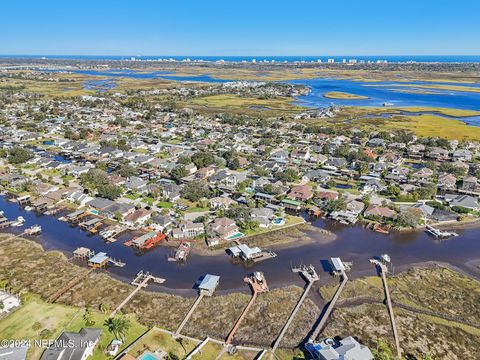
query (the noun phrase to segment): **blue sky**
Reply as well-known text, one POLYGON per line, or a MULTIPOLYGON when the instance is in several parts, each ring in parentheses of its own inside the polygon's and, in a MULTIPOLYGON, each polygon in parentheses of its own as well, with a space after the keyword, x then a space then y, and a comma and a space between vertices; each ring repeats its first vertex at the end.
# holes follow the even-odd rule
POLYGON ((208 55, 216 56, 241 55, 310 55, 314 56, 339 55, 480 55, 480 1, 476 0, 295 0, 124 0, 83 0, 79 1, 61 0, 15 0, 1 2, 0 54, 91 55, 208 55))

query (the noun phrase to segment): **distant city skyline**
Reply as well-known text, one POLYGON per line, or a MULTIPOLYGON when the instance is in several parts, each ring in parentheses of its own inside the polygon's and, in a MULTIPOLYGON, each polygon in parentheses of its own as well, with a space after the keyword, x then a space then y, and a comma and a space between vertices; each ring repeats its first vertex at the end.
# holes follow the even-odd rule
POLYGON ((350 0, 339 2, 315 1, 311 0, 295 3, 283 0, 260 2, 251 0, 223 2, 218 0, 170 2, 142 0, 97 1, 85 0, 80 4, 55 0, 42 2, 28 0, 2 4, 3 17, 0 26, 0 55, 85 55, 162 56, 377 56, 414 55, 480 55, 480 25, 477 18, 480 11, 480 3, 468 0, 448 1, 388 1, 372 0, 361 2, 350 0))

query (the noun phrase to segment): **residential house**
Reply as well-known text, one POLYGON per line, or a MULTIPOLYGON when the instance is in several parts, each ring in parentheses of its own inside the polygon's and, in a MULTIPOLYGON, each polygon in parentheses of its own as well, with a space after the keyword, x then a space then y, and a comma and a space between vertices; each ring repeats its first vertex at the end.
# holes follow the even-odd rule
POLYGON ((147 181, 135 176, 130 176, 125 182, 125 188, 129 191, 141 194, 147 193, 147 186, 148 182, 147 181))
POLYGON ((478 198, 468 195, 467 195, 446 194, 445 199, 451 207, 458 207, 476 211, 480 210, 480 208, 478 202, 478 198))
POLYGON ((456 178, 453 174, 447 173, 443 173, 438 176, 438 179, 437 184, 439 189, 446 190, 452 190, 456 189, 456 178))
POLYGON ((224 217, 222 218, 217 218, 210 224, 209 224, 207 233, 208 233, 210 237, 217 238, 223 240, 227 240, 231 236, 239 232, 238 226, 236 224, 233 220, 224 217))
POLYGON ((377 217, 390 219, 394 217, 397 213, 395 211, 390 209, 386 207, 370 204, 364 212, 364 216, 367 217, 377 217))
POLYGON ((55 342, 44 351, 40 359, 43 360, 62 360, 66 359, 77 360, 84 360, 92 355, 95 347, 99 341, 101 334, 101 329, 93 328, 82 328, 78 333, 70 332, 62 332, 55 342))
POLYGON ((179 223, 177 228, 173 229, 172 233, 172 237, 175 239, 191 239, 196 237, 204 233, 204 225, 201 223, 194 223, 190 221, 181 221, 183 222, 179 223))
POLYGON ((135 226, 141 226, 145 224, 151 217, 152 213, 152 211, 144 209, 138 209, 129 214, 124 217, 123 223, 124 223, 128 226, 134 227, 135 226))
POLYGON ((306 184, 302 185, 297 185, 293 186, 288 194, 288 197, 297 200, 301 201, 305 201, 311 198, 312 198, 313 194, 311 186, 310 186, 306 184))
POLYGON ((224 197, 222 196, 220 197, 215 197, 209 200, 209 205, 211 209, 228 209, 231 205, 235 203, 235 201, 228 197, 224 197))

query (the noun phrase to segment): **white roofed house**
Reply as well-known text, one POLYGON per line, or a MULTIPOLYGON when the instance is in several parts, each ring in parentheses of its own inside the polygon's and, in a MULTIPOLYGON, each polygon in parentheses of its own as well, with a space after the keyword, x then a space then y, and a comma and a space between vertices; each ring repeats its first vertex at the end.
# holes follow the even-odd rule
POLYGON ((71 202, 80 206, 81 207, 85 207, 87 203, 93 200, 94 198, 82 192, 78 191, 73 191, 67 195, 66 199, 71 202))
POLYGON ((236 202, 228 197, 216 197, 209 200, 209 205, 211 209, 228 209, 231 205, 235 203, 236 202))
POLYGON ((177 228, 173 229, 172 233, 172 237, 175 239, 191 239, 196 237, 204 233, 204 227, 203 223, 196 223, 189 221, 181 221, 183 222, 179 223, 177 228))
POLYGON ((316 360, 373 360, 374 358, 372 353, 368 347, 359 343, 356 339, 351 336, 345 338, 340 340, 330 339, 325 339, 318 343, 308 342, 305 347, 309 352, 312 358, 316 360))
POLYGON ((290 153, 291 158, 301 160, 308 160, 310 157, 310 151, 308 148, 305 148, 301 149, 293 150, 291 154, 290 153))

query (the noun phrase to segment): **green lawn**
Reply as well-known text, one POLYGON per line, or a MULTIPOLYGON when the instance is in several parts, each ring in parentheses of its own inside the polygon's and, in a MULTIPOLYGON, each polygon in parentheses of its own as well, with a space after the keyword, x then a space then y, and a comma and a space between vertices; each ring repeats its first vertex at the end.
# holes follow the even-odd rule
POLYGON ((161 201, 157 203, 157 207, 169 209, 173 206, 173 204, 169 202, 161 201))
MULTIPOLYGON (((39 334, 43 329, 48 329, 51 335, 46 339, 56 339, 62 331, 71 331, 75 332, 86 326, 83 318, 84 310, 78 308, 56 304, 47 303, 36 296, 29 295, 23 306, 0 321, 0 329, 1 339, 39 339, 39 334), (32 328, 33 324, 37 322, 41 324, 41 328, 37 331, 32 328)), ((104 359, 108 357, 102 352, 113 338, 113 337, 103 325, 108 316, 97 311, 92 310, 92 318, 95 323, 91 327, 102 327, 102 335, 100 341, 95 350, 94 355, 89 359, 104 359)), ((131 322, 131 326, 126 339, 126 344, 130 343, 148 329, 137 322, 133 317, 129 316, 131 322)), ((39 359, 44 349, 38 348, 31 348, 28 353, 28 359, 39 359)))

